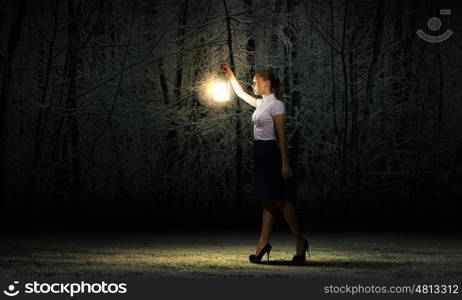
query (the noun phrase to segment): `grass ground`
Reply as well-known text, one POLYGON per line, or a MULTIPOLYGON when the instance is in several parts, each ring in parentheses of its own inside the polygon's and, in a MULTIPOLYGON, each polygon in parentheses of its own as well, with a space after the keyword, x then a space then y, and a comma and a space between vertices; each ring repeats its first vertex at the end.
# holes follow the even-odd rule
POLYGON ((462 278, 462 241, 458 232, 435 232, 431 233, 415 232, 310 232, 306 235, 310 239, 311 256, 304 266, 294 266, 289 263, 296 250, 290 233, 286 231, 274 231, 271 241, 273 248, 268 262, 257 265, 248 263, 248 255, 254 252, 258 231, 193 231, 147 232, 118 232, 15 234, 4 235, 0 242, 0 274, 5 277, 24 276, 101 276, 167 278, 197 278, 282 277, 299 278, 318 277, 369 278, 373 277, 398 278, 434 277, 462 278))

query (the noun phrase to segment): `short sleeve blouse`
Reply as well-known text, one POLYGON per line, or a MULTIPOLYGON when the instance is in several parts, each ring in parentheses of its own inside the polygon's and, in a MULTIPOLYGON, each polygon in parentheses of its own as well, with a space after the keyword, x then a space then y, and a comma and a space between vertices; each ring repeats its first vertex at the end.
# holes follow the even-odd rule
POLYGON ((284 103, 276 98, 274 94, 268 95, 263 95, 263 99, 257 99, 257 105, 255 110, 252 116, 252 120, 254 124, 254 140, 276 140, 276 136, 274 124, 274 116, 281 114, 285 114, 285 110, 284 103))

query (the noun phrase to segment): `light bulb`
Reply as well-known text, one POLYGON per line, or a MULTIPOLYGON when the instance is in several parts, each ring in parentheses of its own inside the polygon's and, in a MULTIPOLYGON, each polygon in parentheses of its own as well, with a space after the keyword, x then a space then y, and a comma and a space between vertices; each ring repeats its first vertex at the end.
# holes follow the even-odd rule
POLYGON ((213 97, 215 101, 220 102, 225 102, 229 101, 230 98, 229 93, 229 86, 228 82, 224 81, 218 81, 216 82, 215 82, 213 90, 213 97))

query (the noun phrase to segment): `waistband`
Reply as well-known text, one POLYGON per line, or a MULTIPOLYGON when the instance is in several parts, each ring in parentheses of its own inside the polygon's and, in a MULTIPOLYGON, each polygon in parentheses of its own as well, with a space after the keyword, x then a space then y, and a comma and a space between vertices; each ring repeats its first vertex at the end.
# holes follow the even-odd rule
POLYGON ((276 144, 276 145, 278 144, 276 140, 253 140, 254 142, 254 144, 266 145, 267 144, 276 144))

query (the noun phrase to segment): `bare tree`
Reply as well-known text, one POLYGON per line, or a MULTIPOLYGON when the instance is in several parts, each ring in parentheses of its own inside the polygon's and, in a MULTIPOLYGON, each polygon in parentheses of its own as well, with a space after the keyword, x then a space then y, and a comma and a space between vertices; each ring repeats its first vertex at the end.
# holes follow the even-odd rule
MULTIPOLYGON (((0 49, 0 77, 1 81, 0 104, 0 160, 4 162, 5 160, 5 142, 7 135, 6 129, 7 119, 7 113, 9 98, 9 93, 12 77, 12 63, 21 35, 23 22, 26 16, 26 11, 28 4, 28 0, 21 0, 15 12, 14 18, 12 23, 9 27, 5 24, 8 20, 7 16, 2 14, 1 27, 10 28, 6 41, 1 40, 0 49)), ((0 192, 0 198, 4 198, 4 188, 5 164, 1 162, 0 167, 0 192)), ((4 208, 3 199, 0 203, 0 214, 3 214, 4 208)), ((5 13, 9 10, 5 9, 5 13)))

